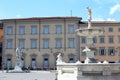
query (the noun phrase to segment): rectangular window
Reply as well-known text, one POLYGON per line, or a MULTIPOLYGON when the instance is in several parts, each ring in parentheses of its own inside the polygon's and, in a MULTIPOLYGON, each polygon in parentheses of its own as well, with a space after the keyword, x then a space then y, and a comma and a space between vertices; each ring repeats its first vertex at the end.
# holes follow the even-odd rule
POLYGON ((25 58, 24 57, 21 59, 22 61, 21 60, 22 66, 25 66, 25 58))
POLYGON ((62 48, 62 39, 56 39, 56 48, 62 48))
POLYGON ((120 43, 120 36, 118 36, 118 43, 120 43))
POLYGON ((35 25, 33 26, 32 24, 31 29, 31 34, 37 34, 37 26, 35 25))
POLYGON ((86 43, 86 37, 81 37, 81 43, 86 43))
POLYGON ((70 38, 72 39, 69 39, 69 48, 74 48, 74 39, 70 38))
POLYGON ((115 49, 114 48, 110 48, 108 49, 108 53, 110 56, 114 56, 115 54, 115 49))
POLYGON ((36 67, 36 59, 34 58, 32 58, 31 62, 31 66, 34 70, 36 67))
POLYGON ((69 58, 69 63, 74 63, 74 58, 69 58))
POLYGON ((94 56, 98 55, 97 54, 97 51, 94 51, 94 56))
POLYGON ((31 48, 37 48, 37 40, 36 39, 32 39, 31 42, 31 48))
POLYGON ((43 34, 49 34, 49 26, 45 25, 47 26, 43 26, 43 34))
POLYGON ((95 36, 93 39, 93 43, 97 43, 97 38, 95 36))
POLYGON ((8 58, 6 64, 6 66, 8 69, 12 67, 12 62, 11 58, 8 58))
POLYGON ((7 34, 9 35, 13 34, 13 28, 14 27, 10 26, 8 27, 7 28, 7 34))
POLYGON ((25 34, 25 26, 19 26, 19 34, 21 35, 25 34))
POLYGON ((25 40, 23 39, 19 39, 19 47, 21 48, 25 48, 25 40))
POLYGON ((62 32, 62 26, 60 25, 56 25, 56 34, 61 34, 62 32))
POLYGON ((43 48, 49 48, 49 39, 44 39, 43 44, 43 48))
POLYGON ((100 38, 99 42, 100 40, 100 43, 104 43, 104 36, 100 36, 99 38, 100 38))
POLYGON ((49 62, 48 58, 44 58, 43 67, 45 68, 49 67, 49 62))
POLYGON ((109 36, 109 43, 114 43, 114 37, 113 36, 109 36))
POLYGON ((74 25, 69 25, 68 28, 68 32, 70 33, 74 33, 74 25))
POLYGON ((7 40, 7 48, 11 49, 13 45, 13 40, 7 40))
POLYGON ((107 54, 106 53, 105 46, 104 48, 100 48, 99 50, 99 54, 102 56, 107 54))
POLYGON ((118 32, 120 32, 120 28, 118 28, 118 32))
POLYGON ((109 32, 113 32, 113 28, 109 28, 109 32))

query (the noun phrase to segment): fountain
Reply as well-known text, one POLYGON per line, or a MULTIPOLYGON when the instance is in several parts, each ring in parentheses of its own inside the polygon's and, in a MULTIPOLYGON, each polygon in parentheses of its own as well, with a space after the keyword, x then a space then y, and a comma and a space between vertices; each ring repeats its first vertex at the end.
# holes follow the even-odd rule
POLYGON ((59 53, 59 56, 57 60, 57 79, 60 80, 119 80, 120 72, 120 64, 118 63, 114 64, 113 62, 113 64, 109 64, 106 60, 102 63, 101 62, 97 62, 94 57, 94 52, 93 37, 97 36, 102 35, 104 31, 100 28, 95 27, 91 27, 91 21, 92 19, 91 14, 92 12, 90 8, 88 7, 87 6, 88 14, 88 27, 86 28, 81 28, 76 30, 76 31, 79 36, 82 36, 86 37, 87 41, 87 43, 84 50, 82 51, 86 53, 86 56, 85 63, 80 63, 82 62, 78 61, 75 63, 66 63, 59 59, 62 59, 61 55, 59 53))
POLYGON ((76 30, 76 31, 79 36, 83 36, 86 37, 87 43, 87 44, 84 50, 82 51, 85 52, 86 52, 86 59, 89 59, 89 62, 93 62, 91 63, 96 62, 97 62, 94 58, 94 51, 95 53, 94 49, 95 51, 93 43, 93 38, 96 36, 102 35, 104 31, 103 32, 102 28, 100 28, 94 27, 94 29, 91 25, 92 16, 91 18, 91 16, 92 12, 90 8, 88 7, 87 6, 88 14, 88 27, 86 28, 81 28, 76 30))

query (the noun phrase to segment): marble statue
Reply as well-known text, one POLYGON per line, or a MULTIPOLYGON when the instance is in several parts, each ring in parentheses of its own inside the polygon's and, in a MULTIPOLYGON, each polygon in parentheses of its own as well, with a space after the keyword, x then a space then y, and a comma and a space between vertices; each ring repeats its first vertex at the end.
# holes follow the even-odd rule
POLYGON ((87 52, 91 51, 86 45, 85 48, 82 52, 87 52))
POLYGON ((17 48, 16 51, 16 57, 22 58, 20 57, 22 57, 22 53, 21 48, 17 48))
POLYGON ((22 53, 21 48, 17 48, 16 51, 16 64, 14 70, 14 72, 22 72, 22 66, 23 68, 22 59, 22 53))
POLYGON ((21 48, 17 48, 16 51, 16 56, 17 64, 16 65, 20 67, 22 66, 22 61, 21 63, 22 59, 22 53, 21 48))
POLYGON ((87 7, 88 13, 88 30, 91 26, 91 22, 92 18, 91 16, 92 12, 91 8, 87 7))
POLYGON ((62 57, 60 52, 57 57, 57 61, 55 62, 60 63, 62 62, 62 57))

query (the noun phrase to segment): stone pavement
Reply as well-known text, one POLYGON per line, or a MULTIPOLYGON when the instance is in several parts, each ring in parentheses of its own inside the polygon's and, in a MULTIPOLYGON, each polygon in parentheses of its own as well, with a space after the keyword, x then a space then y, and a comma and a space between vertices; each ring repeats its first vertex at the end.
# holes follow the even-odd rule
POLYGON ((2 72, 1 70, 0 73, 0 80, 55 80, 55 76, 56 77, 54 72, 46 71, 32 71, 29 73, 6 73, 6 71, 2 72))

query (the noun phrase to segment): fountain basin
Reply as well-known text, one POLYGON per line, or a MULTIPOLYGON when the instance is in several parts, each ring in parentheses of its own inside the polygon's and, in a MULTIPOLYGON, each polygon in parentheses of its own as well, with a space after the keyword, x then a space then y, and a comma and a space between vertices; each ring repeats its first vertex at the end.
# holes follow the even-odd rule
POLYGON ((93 28, 81 28, 76 30, 77 34, 80 36, 84 36, 88 38, 92 38, 96 36, 102 35, 104 31, 103 30, 102 28, 95 27, 93 28))
MULTIPOLYGON (((100 80, 106 80, 104 79, 103 79, 106 75, 108 79, 109 80, 109 78, 114 77, 114 78, 113 80, 117 79, 120 75, 120 64, 118 63, 111 64, 105 63, 91 63, 87 64, 81 63, 66 63, 62 64, 57 64, 58 78, 58 80, 82 80, 80 79, 85 80, 97 80, 93 78, 94 77, 98 77, 102 78, 100 80), (118 76, 113 76, 116 75, 118 76)), ((98 80, 100 79, 96 79, 98 80)))

